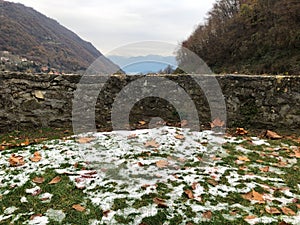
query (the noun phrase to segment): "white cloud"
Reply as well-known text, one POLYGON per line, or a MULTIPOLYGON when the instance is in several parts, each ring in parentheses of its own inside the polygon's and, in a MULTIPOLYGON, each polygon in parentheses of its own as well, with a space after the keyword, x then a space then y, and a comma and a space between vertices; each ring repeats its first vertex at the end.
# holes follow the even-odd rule
POLYGON ((150 1, 142 0, 75 0, 69 1, 53 0, 49 1, 41 0, 10 0, 14 2, 19 2, 28 6, 32 7, 51 18, 55 19, 60 23, 76 33, 84 39, 93 43, 101 52, 106 53, 117 47, 128 43, 149 40, 157 40, 176 44, 182 41, 189 36, 197 24, 201 23, 206 16, 206 14, 216 0, 154 0, 150 1))

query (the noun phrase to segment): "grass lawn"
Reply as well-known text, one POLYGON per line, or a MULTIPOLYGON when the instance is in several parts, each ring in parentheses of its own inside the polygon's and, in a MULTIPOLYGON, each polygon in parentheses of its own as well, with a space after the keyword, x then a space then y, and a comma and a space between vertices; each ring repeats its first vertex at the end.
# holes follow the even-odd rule
POLYGON ((199 224, 269 224, 273 225, 300 224, 300 147, 299 136, 287 137, 280 140, 269 140, 247 135, 234 137, 229 135, 221 136, 210 131, 194 132, 186 129, 167 127, 148 130, 96 133, 91 133, 80 136, 71 136, 71 131, 61 130, 41 130, 32 134, 16 132, 0 136, 0 206, 0 224, 135 224, 139 225, 180 224, 194 225, 199 224))

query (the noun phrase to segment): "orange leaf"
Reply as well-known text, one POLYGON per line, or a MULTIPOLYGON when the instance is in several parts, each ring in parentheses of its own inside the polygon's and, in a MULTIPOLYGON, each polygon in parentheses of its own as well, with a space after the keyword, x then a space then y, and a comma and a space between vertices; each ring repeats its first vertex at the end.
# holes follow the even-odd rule
POLYGON ((141 125, 145 125, 147 123, 144 121, 139 121, 138 123, 141 125))
POLYGON ((85 207, 84 207, 79 204, 76 204, 71 207, 77 211, 81 212, 85 211, 85 207))
POLYGON ((32 182, 40 184, 41 184, 46 180, 42 177, 36 177, 32 179, 32 182))
POLYGON ((247 132, 244 128, 237 128, 236 130, 236 134, 240 135, 244 135, 248 134, 248 130, 247 132))
POLYGON ((144 143, 145 147, 149 147, 158 148, 159 146, 159 144, 154 140, 150 140, 152 141, 147 141, 145 144, 144 143))
POLYGON ((202 216, 204 218, 210 220, 212 217, 212 212, 211 211, 207 211, 203 213, 202 216))
POLYGON ((272 214, 281 214, 281 213, 277 208, 273 207, 267 207, 266 205, 265 209, 267 213, 272 214))
POLYGON ((195 198, 192 191, 187 189, 187 190, 184 191, 186 195, 187 195, 189 199, 194 199, 195 198))
POLYGON ((160 160, 156 162, 156 166, 160 168, 164 168, 168 166, 169 162, 168 164, 168 161, 162 160, 160 160))
POLYGON ((260 202, 258 203, 263 203, 265 202, 263 198, 263 195, 259 193, 254 190, 252 190, 252 191, 241 196, 245 199, 250 201, 253 200, 260 202))
POLYGON ((61 180, 62 179, 58 176, 54 178, 47 184, 56 184, 60 182, 61 180))
POLYGON ((29 159, 33 162, 39 162, 42 158, 39 152, 37 150, 34 154, 34 157, 33 157, 29 159))
POLYGON ((267 138, 275 140, 276 139, 282 139, 282 136, 279 135, 275 132, 268 130, 267 130, 265 135, 267 138))
POLYGON ((157 197, 153 199, 154 203, 158 205, 158 207, 163 208, 164 208, 168 207, 164 199, 158 198, 157 197))
POLYGON ((22 142, 21 145, 22 146, 27 146, 31 143, 30 142, 28 138, 24 141, 26 142, 22 142))
POLYGON ((25 164, 24 160, 22 156, 17 156, 19 155, 12 154, 9 159, 10 166, 15 166, 13 167, 20 166, 21 166, 25 164))
POLYGON ((252 161, 248 158, 249 157, 244 156, 238 156, 238 160, 248 162, 252 161))
POLYGON ((252 220, 257 218, 257 217, 253 215, 249 215, 243 218, 246 220, 252 220))
POLYGON ((223 122, 225 121, 222 121, 218 118, 216 118, 211 124, 210 122, 211 128, 218 127, 223 127, 225 123, 223 122))
POLYGON ((261 168, 260 167, 260 171, 265 172, 269 172, 269 166, 261 168))
POLYGON ((296 213, 291 209, 286 207, 282 207, 281 209, 285 215, 292 216, 296 215, 296 213))
POLYGON ((180 140, 184 140, 186 138, 182 135, 178 134, 174 136, 176 137, 175 138, 180 140))
POLYGON ((95 140, 95 138, 89 137, 81 137, 77 139, 77 142, 80 144, 84 144, 89 143, 94 140, 95 140))

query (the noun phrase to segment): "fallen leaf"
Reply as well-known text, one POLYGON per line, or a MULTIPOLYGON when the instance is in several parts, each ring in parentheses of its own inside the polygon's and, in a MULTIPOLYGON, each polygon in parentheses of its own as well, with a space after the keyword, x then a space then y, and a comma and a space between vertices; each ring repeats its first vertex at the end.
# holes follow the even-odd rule
POLYGON ((180 140, 184 140, 186 138, 182 135, 180 134, 176 134, 178 135, 175 135, 175 138, 180 140))
POLYGON ((287 223, 284 221, 281 222, 277 225, 292 225, 289 223, 287 223))
POLYGON ((243 218, 246 220, 252 220, 257 218, 257 217, 253 215, 249 215, 243 218))
POLYGON ((157 207, 163 208, 167 208, 168 207, 165 200, 160 198, 157 198, 157 197, 153 199, 153 202, 159 206, 157 207))
POLYGON ((134 139, 138 137, 136 134, 132 134, 128 136, 127 135, 127 139, 134 139))
POLYGON ((183 192, 188 196, 189 199, 194 199, 195 198, 192 191, 188 189, 183 192))
POLYGON ((218 184, 218 182, 216 180, 210 179, 206 181, 208 182, 206 183, 212 184, 210 185, 217 186, 218 184))
POLYGON ((26 142, 22 142, 21 145, 22 146, 26 146, 30 145, 30 142, 28 138, 24 141, 26 142))
POLYGON ((160 160, 156 162, 156 166, 160 168, 164 168, 168 166, 169 162, 168 164, 168 161, 162 160, 160 160))
POLYGON ((238 156, 238 160, 248 162, 252 161, 248 158, 249 157, 244 156, 238 156))
POLYGON ((300 208, 300 204, 298 204, 296 205, 299 210, 300 208))
POLYGON ((299 150, 294 150, 294 155, 290 155, 293 157, 300 158, 300 150, 298 149, 299 150))
POLYGON ((25 164, 24 160, 22 156, 17 156, 19 155, 12 154, 9 159, 10 166, 15 166, 13 167, 21 166, 25 164))
POLYGON ((207 211, 203 213, 202 216, 204 218, 210 220, 212 217, 212 212, 211 211, 207 211))
POLYGON ((143 167, 145 165, 143 163, 139 162, 137 163, 139 167, 143 167))
POLYGON ((195 181, 192 185, 192 189, 195 190, 197 187, 198 183, 196 182, 195 181))
POLYGON ((29 159, 33 162, 39 162, 42 158, 39 152, 37 150, 34 154, 34 157, 33 157, 29 159))
POLYGON ((181 127, 184 127, 188 125, 188 121, 186 120, 182 120, 180 124, 181 124, 181 127))
POLYGON ((137 122, 141 125, 144 125, 148 122, 142 121, 137 122))
POLYGON ((85 211, 85 207, 84 207, 79 204, 76 204, 71 207, 77 211, 81 212, 85 211))
POLYGON ((274 207, 270 207, 266 206, 265 209, 267 213, 275 215, 276 214, 281 214, 281 213, 278 209, 274 207))
POLYGON ((281 209, 284 214, 290 216, 295 216, 296 214, 293 210, 287 207, 282 207, 281 209))
POLYGON ((31 215, 30 218, 30 220, 33 220, 37 217, 42 217, 42 214, 34 214, 36 215, 31 215))
POLYGON ((268 130, 267 130, 265 134, 265 138, 266 136, 267 138, 275 140, 276 139, 282 139, 282 136, 279 135, 275 132, 268 130))
POLYGON ((159 146, 159 144, 154 140, 150 140, 152 141, 147 141, 145 144, 144 143, 145 147, 149 147, 158 148, 159 146))
POLYGON ((108 214, 112 211, 109 210, 105 210, 107 211, 103 211, 103 215, 104 217, 108 217, 108 214))
POLYGON ((58 176, 54 178, 47 184, 56 184, 60 182, 61 180, 62 179, 58 176))
POLYGON ((268 166, 266 167, 260 168, 260 171, 265 172, 269 172, 270 167, 268 166))
POLYGON ((254 200, 259 202, 260 203, 265 203, 265 201, 262 194, 259 193, 254 190, 250 191, 250 192, 243 195, 241 196, 245 199, 250 201, 254 200))
POLYGON ((77 142, 80 144, 84 144, 89 143, 94 140, 96 139, 92 137, 81 137, 77 139, 77 142))
POLYGON ((46 180, 42 177, 36 177, 32 179, 32 182, 39 184, 41 184, 46 180))
POLYGON ((212 122, 210 123, 211 127, 211 128, 218 127, 223 127, 225 123, 223 122, 225 121, 222 121, 218 118, 217 118, 212 122))
POLYGON ((236 134, 240 135, 244 135, 248 134, 248 130, 247 132, 244 128, 237 128, 236 130, 236 134))

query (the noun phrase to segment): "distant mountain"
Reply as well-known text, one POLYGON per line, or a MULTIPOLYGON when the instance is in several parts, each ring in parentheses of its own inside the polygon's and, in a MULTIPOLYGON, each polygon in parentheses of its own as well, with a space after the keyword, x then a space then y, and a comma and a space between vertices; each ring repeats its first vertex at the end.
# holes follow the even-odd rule
POLYGON ((165 69, 170 65, 173 69, 176 69, 177 65, 176 59, 175 56, 166 56, 154 55, 140 56, 128 57, 124 56, 110 55, 112 56, 107 56, 110 60, 116 64, 127 74, 139 74, 156 73, 165 69))
POLYGON ((68 72, 73 72, 86 69, 93 61, 102 55, 92 44, 83 40, 74 33, 61 25, 56 21, 47 17, 31 8, 25 6, 21 4, 0 0, 0 28, 1 32, 0 37, 0 51, 7 51, 21 57, 26 57, 27 59, 58 70, 68 72))

